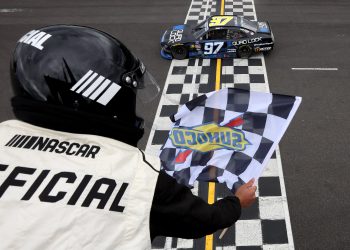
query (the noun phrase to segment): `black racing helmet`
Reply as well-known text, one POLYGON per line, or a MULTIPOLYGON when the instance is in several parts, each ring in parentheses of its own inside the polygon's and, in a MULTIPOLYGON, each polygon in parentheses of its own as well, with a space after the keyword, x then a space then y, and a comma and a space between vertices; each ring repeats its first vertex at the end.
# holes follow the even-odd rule
POLYGON ((13 54, 10 67, 12 83, 15 95, 12 101, 14 112, 17 118, 36 125, 69 132, 95 134, 115 138, 134 145, 143 136, 143 120, 136 115, 136 97, 143 102, 148 102, 155 98, 159 91, 159 87, 150 73, 148 73, 143 63, 130 52, 120 41, 108 34, 92 28, 72 25, 53 25, 30 31, 19 40, 13 54))

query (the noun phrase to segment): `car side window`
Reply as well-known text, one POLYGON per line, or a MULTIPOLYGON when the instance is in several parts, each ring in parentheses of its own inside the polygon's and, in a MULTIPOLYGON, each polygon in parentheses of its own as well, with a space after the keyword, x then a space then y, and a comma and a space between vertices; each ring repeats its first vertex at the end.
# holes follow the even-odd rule
POLYGON ((204 35, 203 39, 206 40, 221 40, 226 39, 227 33, 227 29, 218 29, 214 30, 210 30, 206 35, 204 35))
POLYGON ((225 39, 231 40, 235 40, 243 38, 246 38, 247 36, 246 32, 242 31, 244 30, 236 29, 229 29, 227 32, 227 38, 225 39))

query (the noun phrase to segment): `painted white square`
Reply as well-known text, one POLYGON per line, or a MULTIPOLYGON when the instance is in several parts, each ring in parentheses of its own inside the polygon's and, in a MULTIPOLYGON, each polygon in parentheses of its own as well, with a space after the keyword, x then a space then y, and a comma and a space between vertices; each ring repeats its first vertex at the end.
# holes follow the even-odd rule
POLYGON ((284 208, 283 203, 287 201, 285 197, 259 197, 259 203, 260 215, 261 219, 267 219, 271 220, 284 219, 285 217, 284 212, 284 208))
POLYGON ((259 92, 263 92, 268 93, 269 91, 267 85, 263 83, 251 83, 250 86, 250 90, 259 92))
POLYGON ((270 159, 267 164, 267 165, 264 170, 261 176, 267 177, 268 176, 279 176, 278 171, 277 159, 270 159))
POLYGON ((186 59, 182 60, 174 60, 172 61, 173 67, 178 66, 187 66, 189 61, 189 59, 186 59))
POLYGON ((249 75, 247 74, 235 74, 234 77, 234 83, 249 83, 250 81, 249 75))
POLYGON ((200 83, 208 83, 208 79, 209 79, 207 74, 201 74, 200 77, 200 83))
POLYGON ((264 74, 264 68, 261 66, 249 66, 248 71, 249 74, 264 74))
POLYGON ((237 221, 235 226, 236 234, 236 246, 258 246, 262 245, 262 237, 261 224, 260 220, 241 220, 237 221))
POLYGON ((186 73, 188 75, 200 75, 202 71, 202 67, 200 66, 187 66, 186 73))
POLYGON ((229 75, 233 74, 233 68, 234 70, 233 66, 223 66, 222 69, 222 74, 225 75, 229 75))
POLYGON ((193 240, 185 239, 178 238, 177 243, 177 248, 185 248, 192 249, 193 247, 193 240))
POLYGON ((234 62, 234 66, 248 66, 248 60, 246 59, 241 59, 238 58, 233 60, 234 62))
POLYGON ((290 248, 288 244, 274 244, 270 245, 263 245, 263 250, 288 250, 293 249, 295 248, 290 248))

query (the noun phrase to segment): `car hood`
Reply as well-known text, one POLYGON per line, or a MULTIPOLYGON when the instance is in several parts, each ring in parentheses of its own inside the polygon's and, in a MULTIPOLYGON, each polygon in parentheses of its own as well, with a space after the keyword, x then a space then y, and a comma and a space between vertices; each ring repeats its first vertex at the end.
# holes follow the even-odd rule
POLYGON ((170 28, 165 31, 161 39, 161 43, 162 45, 167 44, 172 45, 170 44, 180 43, 184 43, 192 41, 195 39, 192 33, 192 27, 189 25, 184 24, 182 25, 177 25, 170 28))

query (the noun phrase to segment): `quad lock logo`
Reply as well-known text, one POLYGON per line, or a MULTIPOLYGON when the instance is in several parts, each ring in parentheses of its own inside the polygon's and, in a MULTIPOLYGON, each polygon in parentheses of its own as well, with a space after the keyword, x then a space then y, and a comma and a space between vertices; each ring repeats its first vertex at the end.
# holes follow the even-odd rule
POLYGON ((232 45, 237 46, 242 45, 249 44, 262 41, 262 37, 255 37, 257 38, 253 38, 248 40, 241 40, 232 42, 232 45))
POLYGON ((252 145, 245 137, 245 135, 242 130, 232 128, 232 122, 236 122, 237 119, 231 121, 224 126, 220 126, 216 123, 210 123, 202 125, 191 127, 176 127, 172 129, 170 136, 171 141, 175 147, 189 149, 201 152, 207 152, 215 150, 223 149, 227 149, 232 150, 241 151, 245 150, 247 145, 252 145))

